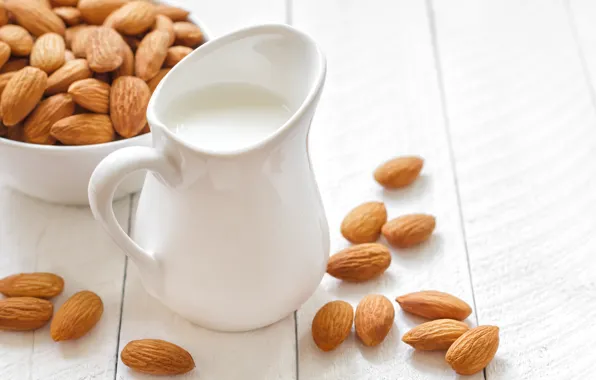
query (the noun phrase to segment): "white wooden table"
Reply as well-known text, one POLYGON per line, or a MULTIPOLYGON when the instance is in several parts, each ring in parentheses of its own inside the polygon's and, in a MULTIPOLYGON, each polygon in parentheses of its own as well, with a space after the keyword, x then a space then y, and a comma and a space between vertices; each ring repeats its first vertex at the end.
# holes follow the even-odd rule
MULTIPOLYGON (((439 353, 417 353, 400 341, 401 335, 420 321, 397 311, 395 326, 384 344, 374 349, 364 348, 352 335, 336 352, 322 353, 313 344, 309 328, 314 313, 325 301, 341 298, 356 304, 365 293, 380 292, 391 298, 410 291, 436 289, 456 294, 474 306, 470 324, 495 324, 501 327, 501 344, 496 358, 485 371, 468 379, 588 379, 596 377, 596 98, 596 3, 592 0, 291 0, 186 0, 179 3, 193 10, 217 36, 241 26, 264 22, 288 22, 318 39, 328 58, 328 80, 310 136, 310 150, 332 231, 332 251, 346 246, 338 227, 347 210, 364 200, 385 199, 391 216, 418 211, 437 215, 438 227, 431 242, 409 252, 395 252, 392 267, 380 280, 360 285, 346 285, 326 276, 316 294, 295 315, 268 328, 244 334, 213 333, 187 323, 144 293, 136 271, 92 217, 88 209, 49 205, 0 186, 0 274, 48 270, 64 276, 68 288, 56 301, 57 306, 78 289, 97 291, 105 303, 104 317, 90 335, 78 341, 57 344, 50 340, 48 326, 33 333, 0 333, 0 380, 54 379, 149 379, 129 371, 118 359, 121 348, 132 339, 154 337, 170 340, 190 350, 198 366, 186 379, 358 379, 457 379, 439 353), (386 194, 371 180, 371 171, 385 158, 408 153, 420 154, 427 160, 422 177, 413 187, 386 194)), ((116 214, 129 231, 135 196, 116 203, 116 214)))

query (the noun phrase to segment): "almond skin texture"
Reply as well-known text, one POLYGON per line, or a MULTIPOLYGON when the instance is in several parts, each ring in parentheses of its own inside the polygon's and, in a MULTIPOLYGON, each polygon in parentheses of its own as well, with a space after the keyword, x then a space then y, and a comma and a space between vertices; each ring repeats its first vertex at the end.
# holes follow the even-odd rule
POLYGON ((189 11, 184 10, 184 9, 164 4, 158 4, 156 7, 156 13, 166 16, 173 21, 184 21, 188 19, 189 11))
POLYGON ((363 282, 380 276, 389 266, 391 262, 391 256, 388 248, 380 244, 374 243, 368 243, 352 246, 344 249, 330 257, 327 266, 327 273, 336 278, 350 282, 363 282))
POLYGON ((110 14, 128 2, 128 0, 79 0, 77 7, 81 13, 81 16, 86 23, 93 25, 101 25, 110 14))
POLYGON ((74 27, 66 29, 65 37, 66 47, 72 50, 74 55, 79 58, 86 58, 86 50, 88 43, 88 38, 90 31, 97 27, 86 25, 79 25, 74 27))
POLYGON ((203 35, 201 30, 195 25, 189 22, 183 22, 175 22, 173 26, 174 28, 174 32, 176 37, 175 42, 176 45, 180 45, 187 46, 193 48, 199 45, 203 42, 203 35))
POLYGON ((25 67, 17 72, 8 82, 2 94, 0 102, 0 108, 4 125, 8 126, 12 126, 22 121, 35 107, 42 97, 47 86, 48 78, 45 72, 39 69, 32 67, 25 67))
POLYGON ((65 62, 65 51, 66 49, 64 40, 62 36, 55 33, 46 33, 36 40, 33 46, 30 57, 30 62, 31 66, 36 67, 44 71, 48 74, 50 74, 62 66, 65 62))
POLYGON ((46 95, 50 95, 59 93, 66 92, 71 84, 79 80, 89 78, 92 76, 92 72, 91 72, 87 62, 85 59, 76 59, 66 63, 52 74, 48 79, 48 85, 46 91, 46 95))
POLYGON ((387 220, 387 212, 384 203, 380 202, 368 202, 358 206, 350 211, 341 224, 341 233, 347 240, 354 244, 367 243, 371 243, 377 241, 381 233, 381 229, 387 220))
POLYGON ((76 103, 82 107, 96 113, 100 113, 104 114, 108 113, 109 107, 110 85, 94 78, 89 78, 87 79, 79 80, 70 85, 68 92, 72 97, 75 103, 76 103))
POLYGON ((11 49, 11 54, 14 56, 27 56, 30 54, 33 44, 33 39, 27 30, 20 26, 16 25, 9 25, 11 24, 0 27, 0 40, 3 41, 9 45, 11 49))
POLYGON ((99 296, 92 292, 88 291, 80 291, 69 298, 57 311, 52 321, 50 328, 50 333, 53 340, 57 342, 61 341, 77 339, 88 333, 97 323, 100 319, 103 313, 103 304, 99 296))
POLYGON ((407 312, 429 319, 444 319, 465 320, 472 312, 471 307, 464 301, 450 294, 437 291, 430 290, 411 293, 396 298, 396 300, 402 309, 407 312))
POLYGON ((121 51, 121 47, 124 42, 119 34, 113 29, 105 27, 98 27, 91 30, 88 35, 88 44, 86 50, 86 57, 90 67, 94 72, 101 73, 113 71, 122 65, 123 59, 121 51))
POLYGON ((445 358, 448 364, 460 375, 471 375, 480 371, 486 367, 494 357, 498 349, 499 343, 499 328, 495 326, 479 326, 468 331, 459 337, 451 346, 447 352, 445 358))
POLYGON ((65 6, 63 7, 57 7, 52 10, 57 15, 69 26, 74 26, 80 24, 81 20, 81 13, 79 9, 72 7, 65 6))
POLYGON ((124 76, 116 79, 113 83, 110 96, 110 115, 114 125, 114 129, 123 137, 128 138, 138 135, 146 123, 146 111, 151 95, 148 85, 142 80, 138 78, 130 76, 124 76))
POLYGON ((123 76, 133 76, 135 71, 134 62, 135 57, 133 52, 129 45, 122 39, 121 46, 121 54, 123 58, 123 62, 121 66, 114 72, 114 79, 123 76))
POLYGON ((166 58, 169 45, 169 37, 167 33, 158 30, 154 30, 146 35, 141 42, 135 54, 135 72, 138 77, 145 81, 147 81, 156 76, 163 65, 166 58))
POLYGON ((104 143, 113 141, 115 137, 114 129, 109 116, 101 114, 77 114, 72 116, 62 119, 52 125, 50 132, 54 138, 66 145, 88 145, 104 143))
POLYGON ((11 53, 10 46, 6 43, 2 41, 0 41, 0 67, 1 67, 7 62, 10 57, 11 53))
POLYGON ((64 281, 60 276, 50 273, 36 272, 38 273, 23 273, 13 275, 0 279, 0 293, 7 297, 23 297, 50 298, 54 297, 62 293, 64 286, 64 281))
POLYGON ((165 68, 167 69, 161 69, 155 77, 148 81, 148 83, 151 93, 153 93, 153 92, 157 86, 165 76, 171 69, 169 68, 165 68))
POLYGON ((13 297, 0 300, 0 330, 27 331, 34 330, 44 326, 52 318, 53 306, 51 302, 47 300, 30 297, 13 297))
POLYGON ((134 35, 142 33, 148 30, 154 24, 156 15, 155 6, 149 2, 141 1, 131 1, 118 9, 109 15, 104 22, 104 26, 108 26, 114 28, 119 32, 128 35, 134 35))
POLYGON ((16 71, 11 71, 13 72, 9 72, 0 74, 0 94, 3 92, 6 86, 10 80, 16 73, 16 71))
POLYGON ((354 311, 352 307, 349 303, 340 300, 327 303, 316 313, 312 323, 312 336, 315 343, 322 351, 331 351, 338 347, 349 335, 352 327, 354 316, 354 311))
POLYGON ((389 333, 394 321, 395 312, 392 303, 385 297, 381 295, 366 295, 360 302, 356 310, 355 317, 355 326, 356 332, 361 341, 367 346, 375 346, 381 343, 389 333))
POLYGON ((173 46, 168 49, 166 58, 164 64, 165 67, 169 68, 173 67, 185 57, 193 51, 193 49, 185 46, 173 46))
POLYGON ((402 336, 402 341, 407 344, 418 350, 430 351, 435 350, 446 350, 463 334, 470 329, 468 325, 460 321, 448 319, 440 319, 421 324, 415 327, 402 336))
POLYGON ((65 25, 61 18, 56 15, 51 9, 43 6, 39 6, 39 2, 35 0, 5 0, 6 9, 12 13, 16 19, 17 23, 25 28, 33 35, 38 37, 46 33, 56 33, 63 36, 65 32, 65 25))
POLYGON ((71 96, 67 94, 58 94, 47 98, 41 102, 27 118, 24 124, 24 137, 26 142, 38 144, 49 145, 53 144, 57 141, 50 133, 52 125, 58 121, 74 114, 75 105, 71 96))
POLYGON ((75 59, 77 59, 76 58, 73 53, 73 52, 69 50, 65 50, 65 62, 71 61, 75 59))
POLYGON ((152 30, 158 30, 162 31, 166 33, 170 36, 169 43, 170 47, 174 43, 175 39, 175 35, 173 25, 173 21, 165 15, 156 15, 155 23, 152 30))
POLYGON ((417 179, 425 161, 419 157, 413 156, 408 156, 406 157, 401 157, 390 160, 382 164, 375 170, 374 175, 375 180, 384 187, 390 189, 395 189, 404 187, 409 185, 417 179))
POLYGON ((154 339, 131 340, 124 348, 121 353, 121 359, 124 364, 130 368, 138 372, 153 375, 159 375, 170 376, 183 374, 189 372, 195 368, 195 364, 193 358, 186 350, 179 346, 166 341, 154 339))
POLYGON ((411 214, 396 218, 384 224, 381 231, 386 240, 392 245, 399 248, 408 248, 419 244, 427 240, 432 234, 436 225, 436 221, 433 215, 419 214, 411 214))

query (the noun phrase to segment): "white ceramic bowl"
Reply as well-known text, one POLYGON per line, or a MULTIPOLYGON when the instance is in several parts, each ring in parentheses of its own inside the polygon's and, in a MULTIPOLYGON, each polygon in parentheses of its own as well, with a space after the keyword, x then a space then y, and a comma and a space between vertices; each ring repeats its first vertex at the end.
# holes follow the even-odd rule
MULTIPOLYGON (((4 184, 30 196, 49 202, 70 205, 88 205, 88 185, 92 172, 102 159, 114 151, 121 148, 131 146, 151 146, 151 132, 143 135, 108 143, 84 146, 50 146, 25 143, 0 138, 0 184, 4 184)), ((125 179, 120 186, 114 199, 118 199, 140 190, 143 184, 145 176, 145 172, 138 172, 125 179)), ((197 24, 202 30, 206 40, 210 39, 203 24, 190 14, 190 20, 197 24)), ((162 1, 176 6, 175 2, 162 1)))

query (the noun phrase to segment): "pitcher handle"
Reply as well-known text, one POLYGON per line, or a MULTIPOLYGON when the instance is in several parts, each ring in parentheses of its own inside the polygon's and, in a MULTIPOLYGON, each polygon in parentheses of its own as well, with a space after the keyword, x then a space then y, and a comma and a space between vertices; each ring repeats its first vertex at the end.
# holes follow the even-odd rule
POLYGON ((115 216, 112 205, 115 192, 118 186, 126 176, 140 170, 149 170, 161 176, 165 183, 171 186, 178 182, 180 175, 175 165, 160 151, 154 148, 144 147, 126 147, 113 152, 101 161, 92 174, 88 189, 88 193, 91 209, 94 216, 117 244, 135 263, 141 271, 145 271, 157 275, 159 267, 157 260, 148 252, 139 246, 121 227, 115 216))

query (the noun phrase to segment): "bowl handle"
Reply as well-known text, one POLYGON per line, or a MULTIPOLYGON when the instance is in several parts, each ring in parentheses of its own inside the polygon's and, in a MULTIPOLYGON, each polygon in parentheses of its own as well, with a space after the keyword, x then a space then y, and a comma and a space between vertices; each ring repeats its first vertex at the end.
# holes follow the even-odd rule
POLYGON ((115 216, 112 205, 115 192, 118 186, 126 176, 140 170, 148 170, 157 173, 167 185, 172 186, 179 182, 180 176, 179 171, 173 163, 159 150, 153 148, 136 146, 123 148, 112 153, 102 160, 92 174, 88 189, 90 205, 93 214, 116 243, 135 263, 143 275, 147 275, 156 279, 160 277, 159 264, 153 255, 143 249, 127 235, 118 222, 115 216))

